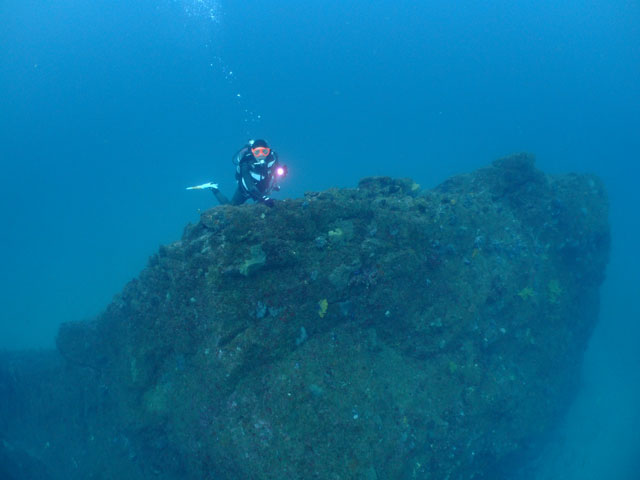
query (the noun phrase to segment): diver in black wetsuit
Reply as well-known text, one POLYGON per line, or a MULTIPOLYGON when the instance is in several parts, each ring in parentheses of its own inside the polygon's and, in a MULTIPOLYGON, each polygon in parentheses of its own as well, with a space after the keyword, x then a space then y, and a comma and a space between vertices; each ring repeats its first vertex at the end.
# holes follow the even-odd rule
POLYGON ((263 203, 271 208, 274 204, 274 200, 269 196, 271 192, 280 190, 278 180, 286 175, 287 171, 286 166, 279 164, 276 152, 271 149, 265 140, 251 140, 243 148, 239 150, 233 158, 233 163, 237 166, 235 175, 238 185, 231 201, 218 190, 217 186, 211 189, 220 204, 240 205, 250 198, 257 202, 263 203))

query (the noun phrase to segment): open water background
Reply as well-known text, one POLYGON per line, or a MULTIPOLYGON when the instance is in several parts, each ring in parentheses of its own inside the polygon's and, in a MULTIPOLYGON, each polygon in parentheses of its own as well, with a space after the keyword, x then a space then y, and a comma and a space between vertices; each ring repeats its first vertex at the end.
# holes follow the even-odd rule
POLYGON ((536 479, 640 479, 640 286, 640 165, 640 5, 637 1, 609 0, 453 2, 442 0, 246 0, 238 3, 225 0, 1 0, 0 5, 0 291, 0 349, 52 348, 59 323, 96 316, 127 281, 136 276, 159 245, 178 239, 186 222, 198 220, 198 211, 216 204, 208 192, 185 192, 184 187, 213 180, 229 195, 235 187, 230 156, 251 137, 267 137, 291 169, 280 198, 301 196, 305 191, 354 186, 361 177, 372 175, 408 176, 428 188, 454 174, 475 169, 498 157, 523 150, 536 153, 538 167, 548 172, 595 172, 605 180, 610 195, 613 251, 602 295, 601 319, 586 356, 583 390, 550 447, 534 469, 536 479))

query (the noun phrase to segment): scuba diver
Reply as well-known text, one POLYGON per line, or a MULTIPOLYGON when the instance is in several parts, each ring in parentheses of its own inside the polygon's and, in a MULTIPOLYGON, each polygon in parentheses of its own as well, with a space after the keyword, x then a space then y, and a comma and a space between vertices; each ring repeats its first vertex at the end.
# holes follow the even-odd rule
POLYGON ((231 200, 221 193, 217 184, 209 183, 187 189, 211 189, 214 195, 220 204, 240 205, 250 198, 257 202, 262 203, 270 207, 274 206, 274 200, 269 196, 271 192, 280 190, 278 180, 287 174, 287 166, 279 164, 277 153, 271 149, 264 139, 251 140, 234 155, 233 162, 236 166, 236 174, 237 188, 231 200))

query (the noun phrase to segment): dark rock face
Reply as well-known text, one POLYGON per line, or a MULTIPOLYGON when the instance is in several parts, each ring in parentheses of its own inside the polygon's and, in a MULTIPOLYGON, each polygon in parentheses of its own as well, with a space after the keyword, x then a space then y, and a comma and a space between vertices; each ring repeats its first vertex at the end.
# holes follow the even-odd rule
MULTIPOLYGON (((412 181, 370 177, 351 190, 331 190, 277 203, 272 210, 261 205, 216 207, 204 213, 199 224, 186 227, 182 240, 162 248, 136 280, 132 281, 96 321, 63 325, 57 341, 64 361, 50 375, 68 394, 53 396, 63 404, 74 435, 49 417, 49 446, 37 458, 59 478, 330 479, 498 478, 511 475, 513 461, 531 450, 566 407, 578 381, 583 351, 598 316, 598 287, 602 281, 610 247, 606 196, 600 180, 587 174, 550 177, 535 169, 531 156, 518 155, 496 161, 491 167, 450 179, 435 190, 423 192, 412 181), (75 460, 51 462, 61 456, 75 460)), ((28 387, 8 375, 0 369, 0 387, 13 390, 2 412, 14 409, 28 387)), ((0 432, 9 442, 27 445, 14 421, 7 419, 0 432)), ((43 410, 32 404, 30 414, 37 419, 43 410)))

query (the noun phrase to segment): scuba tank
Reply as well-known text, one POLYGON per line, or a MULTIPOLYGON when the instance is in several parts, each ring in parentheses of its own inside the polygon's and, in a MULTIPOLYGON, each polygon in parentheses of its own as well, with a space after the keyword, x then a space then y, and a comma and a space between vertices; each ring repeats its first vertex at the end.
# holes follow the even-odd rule
POLYGON ((239 163, 243 156, 249 151, 250 151, 251 147, 255 141, 256 140, 250 139, 248 143, 235 153, 232 158, 232 163, 237 166, 239 166, 239 163))

